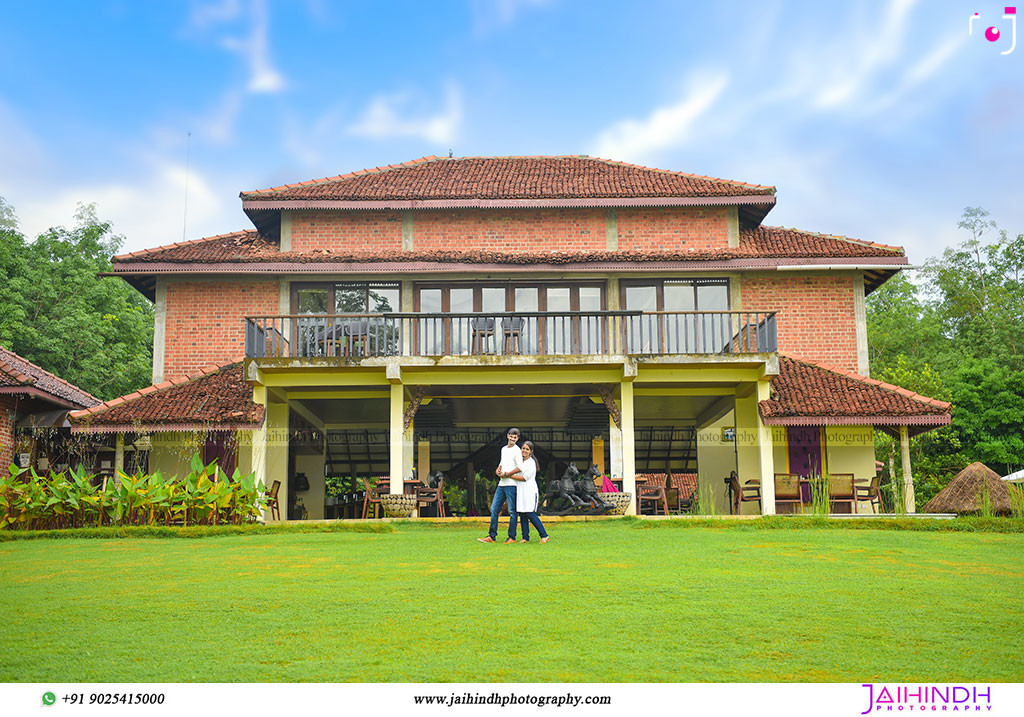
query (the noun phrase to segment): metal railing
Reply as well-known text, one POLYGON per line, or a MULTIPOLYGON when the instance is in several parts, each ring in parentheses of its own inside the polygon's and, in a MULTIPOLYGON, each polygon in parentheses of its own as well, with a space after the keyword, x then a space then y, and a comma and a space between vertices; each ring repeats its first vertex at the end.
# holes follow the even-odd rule
POLYGON ((408 313, 262 316, 245 318, 245 349, 247 358, 286 358, 412 356, 505 355, 632 355, 765 353, 778 350, 775 312, 740 312, 669 311, 657 312, 617 311, 509 312, 481 314, 452 313, 446 314, 408 313))

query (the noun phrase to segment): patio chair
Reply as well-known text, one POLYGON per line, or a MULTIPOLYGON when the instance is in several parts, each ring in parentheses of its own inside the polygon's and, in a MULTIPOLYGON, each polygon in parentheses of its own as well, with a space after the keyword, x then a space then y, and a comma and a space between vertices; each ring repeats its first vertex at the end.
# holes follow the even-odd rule
POLYGON ((511 354, 522 354, 522 332, 524 324, 524 318, 517 316, 502 318, 502 327, 504 339, 503 347, 503 351, 506 355, 511 354))
POLYGON ((698 492, 698 478, 696 473, 674 473, 669 476, 670 488, 676 492, 676 508, 678 512, 692 513, 697 504, 698 492))
POLYGON ((341 337, 342 345, 342 355, 369 355, 370 321, 365 320, 352 321, 345 323, 342 327, 341 337))
POLYGON ((788 504, 794 507, 793 512, 802 512, 805 503, 803 497, 801 487, 802 476, 798 474, 784 473, 774 473, 775 501, 777 506, 780 504, 788 504), (795 508, 799 505, 799 511, 795 508))
MULTIPOLYGON (((381 500, 379 496, 390 493, 390 478, 387 483, 383 482, 379 482, 372 487, 368 479, 362 478, 361 480, 366 488, 361 518, 366 519, 371 505, 381 505, 381 500)), ((375 508, 375 516, 377 515, 375 508)))
POLYGON ((495 328, 495 318, 476 318, 472 320, 470 325, 472 334, 472 354, 490 353, 489 349, 490 339, 494 336, 495 328))
POLYGON ((422 504, 427 505, 432 504, 436 505, 437 517, 444 518, 446 515, 443 493, 445 478, 442 474, 435 487, 425 486, 420 486, 416 487, 416 493, 417 509, 422 504))
POLYGON ((762 513, 761 504, 761 489, 759 484, 753 484, 741 485, 738 479, 736 472, 732 471, 729 477, 729 483, 732 488, 733 499, 732 514, 740 514, 740 509, 741 503, 748 502, 757 502, 758 513, 762 513))
POLYGON ((660 503, 664 515, 669 515, 666 491, 667 474, 638 474, 636 478, 637 506, 637 515, 643 514, 644 503, 653 503, 654 513, 656 515, 660 503))
POLYGON ((282 481, 274 480, 270 488, 265 494, 268 499, 267 507, 270 512, 272 519, 280 520, 280 513, 278 495, 282 481))
POLYGON ((828 478, 830 511, 834 511, 833 506, 837 503, 848 503, 851 513, 857 513, 857 502, 854 484, 854 475, 852 474, 830 474, 828 478))
POLYGON ((855 485, 854 488, 857 502, 866 501, 870 503, 876 514, 881 514, 883 507, 880 490, 881 484, 881 474, 876 473, 868 485, 855 485))

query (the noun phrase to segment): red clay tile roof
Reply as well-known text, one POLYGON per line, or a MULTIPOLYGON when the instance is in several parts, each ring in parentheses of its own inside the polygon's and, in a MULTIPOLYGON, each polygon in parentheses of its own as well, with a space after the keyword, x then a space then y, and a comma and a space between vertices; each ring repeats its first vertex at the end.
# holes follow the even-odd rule
POLYGON ((773 187, 656 169, 582 155, 577 156, 479 157, 449 158, 431 156, 403 163, 239 194, 243 200, 341 200, 345 201, 600 198, 668 197, 713 197, 775 194, 773 187))
POLYGON ((876 425, 942 425, 950 423, 951 404, 926 397, 900 387, 862 376, 853 372, 780 355, 780 374, 771 380, 771 399, 759 402, 760 412, 766 424, 794 425, 798 424, 819 425, 866 423, 876 425))
POLYGON ((761 226, 740 231, 740 247, 708 250, 674 251, 616 251, 513 253, 480 250, 464 251, 455 250, 409 251, 390 250, 372 251, 321 250, 306 252, 280 252, 276 241, 267 238, 253 230, 243 231, 149 249, 113 257, 115 264, 165 263, 198 264, 229 263, 279 263, 412 262, 455 262, 501 264, 528 264, 535 263, 558 264, 582 262, 637 262, 718 260, 752 258, 837 258, 904 257, 902 248, 831 235, 799 231, 794 229, 761 226))
POLYGON ((0 346, 0 387, 13 388, 24 386, 55 397, 76 406, 87 407, 100 403, 100 399, 47 371, 9 350, 0 346))
POLYGON ((218 428, 224 430, 250 429, 259 425, 263 416, 263 407, 252 401, 252 389, 244 380, 242 362, 210 366, 202 372, 182 379, 173 379, 112 400, 91 408, 70 413, 73 432, 158 431, 205 429, 218 428))

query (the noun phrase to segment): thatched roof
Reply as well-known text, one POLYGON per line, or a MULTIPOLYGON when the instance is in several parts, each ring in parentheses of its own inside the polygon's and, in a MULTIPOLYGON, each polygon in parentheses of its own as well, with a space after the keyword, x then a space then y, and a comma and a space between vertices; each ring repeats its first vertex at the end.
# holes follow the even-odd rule
POLYGON ((981 512, 983 498, 984 486, 987 486, 992 513, 998 515, 1011 515, 1011 507, 1009 490, 998 474, 980 462, 975 462, 963 469, 949 484, 924 506, 923 511, 933 513, 955 513, 960 514, 981 512))

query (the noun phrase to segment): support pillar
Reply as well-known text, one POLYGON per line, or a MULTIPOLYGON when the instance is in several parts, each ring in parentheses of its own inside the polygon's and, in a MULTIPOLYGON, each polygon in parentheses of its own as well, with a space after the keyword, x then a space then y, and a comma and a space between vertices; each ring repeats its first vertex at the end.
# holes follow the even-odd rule
POLYGON ((402 494, 404 490, 403 474, 405 462, 404 396, 404 386, 398 382, 390 385, 390 431, 389 438, 390 460, 389 465, 390 487, 390 494, 402 494))
POLYGON ((770 385, 767 381, 760 381, 744 396, 737 394, 735 415, 736 419, 737 474, 742 485, 751 480, 759 480, 761 487, 761 501, 762 515, 775 515, 773 443, 770 428, 762 422, 758 408, 759 401, 770 398, 770 385))
POLYGON ((905 425, 900 427, 901 458, 902 462, 903 484, 904 502, 905 512, 909 514, 916 513, 916 505, 913 479, 911 471, 910 452, 910 443, 908 427, 905 425))
POLYGON ((610 460, 609 471, 611 477, 617 480, 623 478, 622 451, 622 434, 621 430, 615 423, 614 419, 609 418, 609 456, 610 460))
POLYGON ((634 499, 625 513, 629 515, 636 515, 635 449, 634 412, 634 392, 632 382, 623 380, 620 384, 621 396, 621 419, 622 469, 623 491, 633 494, 634 499))
MULTIPOLYGON (((266 386, 256 385, 253 389, 253 402, 265 407, 264 421, 252 431, 251 458, 251 468, 254 474, 256 490, 260 493, 266 492, 268 486, 266 475, 267 429, 269 418, 266 414, 266 386)), ((258 520, 264 523, 267 517, 266 511, 261 508, 258 520)))
POLYGON ((278 501, 281 520, 286 522, 289 518, 287 512, 289 504, 288 459, 288 439, 289 411, 287 402, 268 400, 266 407, 266 451, 265 455, 266 471, 266 478, 269 488, 276 481, 280 481, 280 487, 278 493, 278 501))
POLYGON ((118 471, 123 472, 124 468, 125 440, 125 434, 121 432, 116 433, 115 446, 115 457, 114 462, 115 476, 118 471))
POLYGON ((591 463, 596 466, 601 474, 605 474, 605 465, 604 442, 602 438, 594 438, 592 441, 592 456, 591 463))

